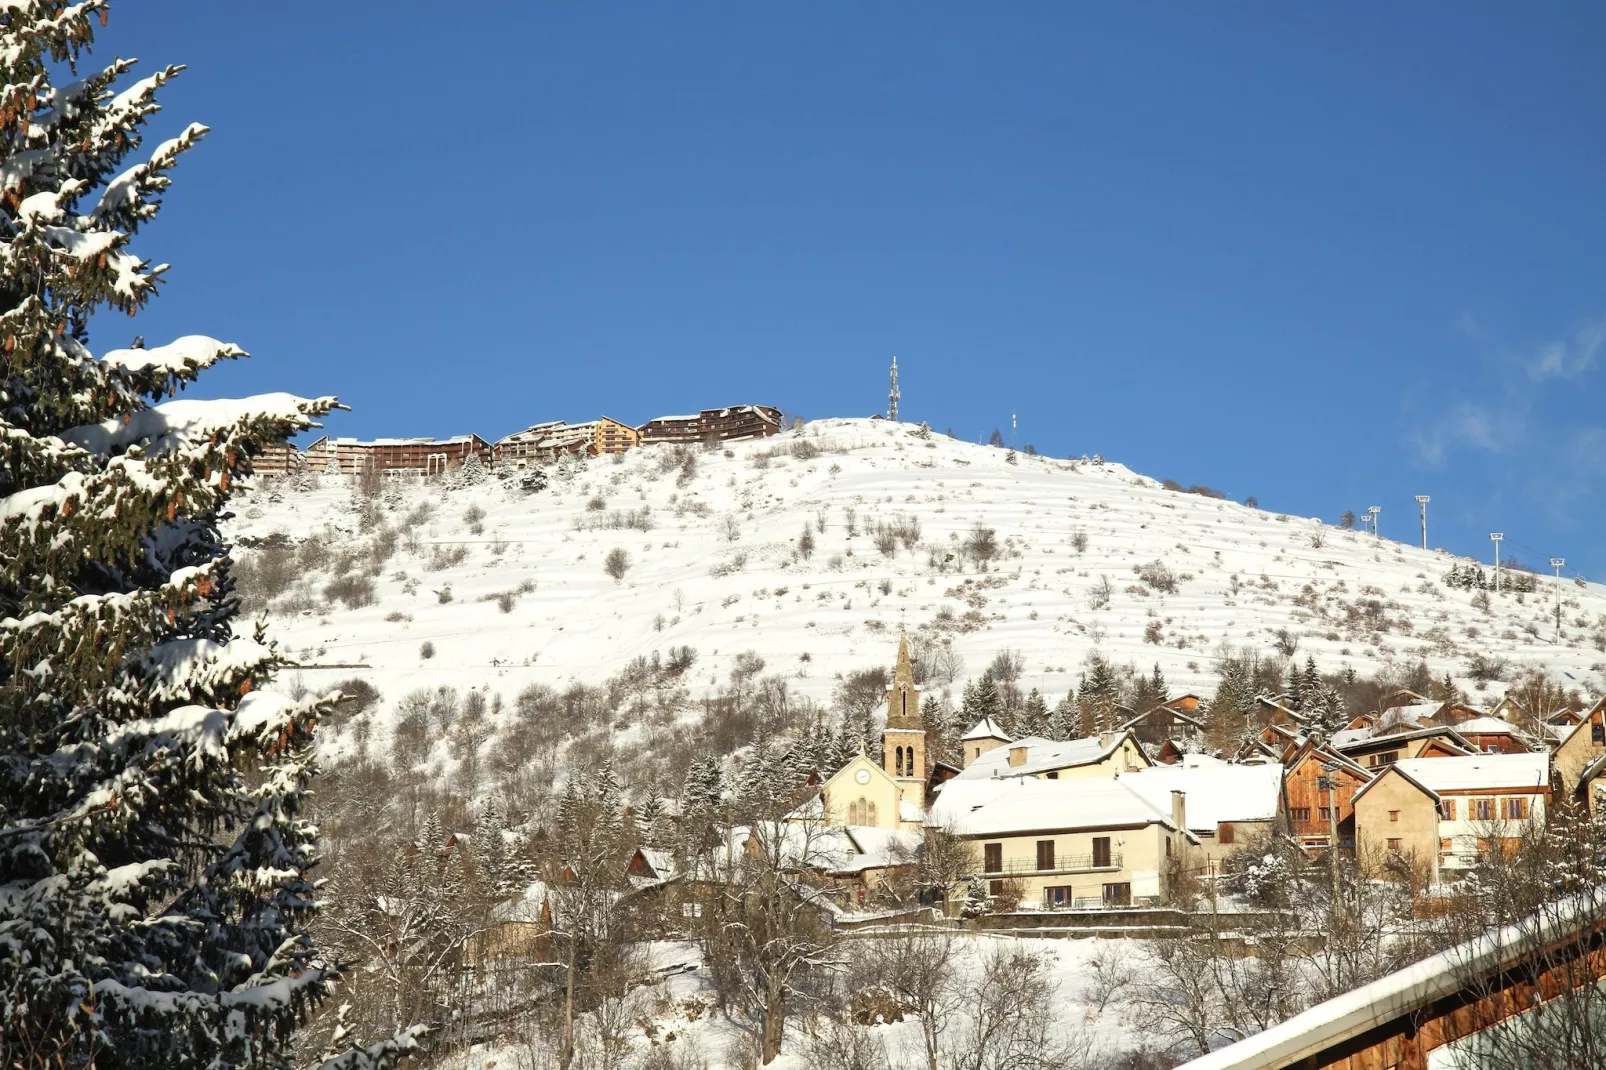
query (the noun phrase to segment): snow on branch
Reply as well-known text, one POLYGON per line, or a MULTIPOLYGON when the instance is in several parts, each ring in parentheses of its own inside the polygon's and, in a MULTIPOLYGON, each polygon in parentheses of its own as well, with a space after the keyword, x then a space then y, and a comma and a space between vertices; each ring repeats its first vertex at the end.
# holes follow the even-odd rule
POLYGON ((223 432, 252 421, 271 420, 296 432, 313 426, 310 416, 321 415, 339 403, 333 396, 308 400, 282 391, 239 399, 179 400, 134 412, 124 419, 111 419, 67 430, 60 435, 63 440, 104 456, 140 444, 147 456, 181 449, 188 445, 204 442, 223 432))

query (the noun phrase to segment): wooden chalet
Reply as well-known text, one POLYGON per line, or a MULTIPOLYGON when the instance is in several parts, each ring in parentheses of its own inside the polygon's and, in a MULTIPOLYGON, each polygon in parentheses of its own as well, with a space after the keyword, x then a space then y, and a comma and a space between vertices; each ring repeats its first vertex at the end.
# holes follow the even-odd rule
POLYGON ((1409 689, 1402 688, 1383 698, 1379 705, 1379 713, 1400 707, 1432 704, 1434 700, 1409 689))
POLYGON ((1542 745, 1532 740, 1508 722, 1488 716, 1481 716, 1461 721, 1454 730, 1475 750, 1485 753, 1524 753, 1542 749, 1542 745))
POLYGON ((1131 731, 1136 738, 1147 747, 1158 747, 1171 740, 1186 741, 1196 741, 1203 738, 1205 725, 1202 720, 1169 704, 1161 704, 1127 719, 1119 725, 1119 731, 1131 731))
POLYGON ((1321 849, 1330 847, 1335 824, 1340 849, 1353 850, 1355 830, 1353 798, 1375 776, 1372 772, 1336 751, 1307 739, 1297 746, 1285 766, 1283 791, 1290 836, 1307 849, 1321 849), (1321 783, 1323 777, 1330 782, 1326 788, 1321 783))
POLYGON ((1373 769, 1407 758, 1464 756, 1478 751, 1454 729, 1439 725, 1416 727, 1401 724, 1393 727, 1380 729, 1361 738, 1347 738, 1345 733, 1337 733, 1330 742, 1331 748, 1358 764, 1373 769))
POLYGON ((1269 725, 1278 725, 1295 728, 1302 724, 1304 718, 1277 698, 1262 695, 1256 698, 1254 706, 1247 712, 1250 727, 1258 731, 1269 725))
POLYGON ((638 428, 639 444, 716 442, 767 437, 782 431, 780 409, 762 405, 739 405, 723 408, 705 409, 694 415, 662 416, 649 421, 638 428))

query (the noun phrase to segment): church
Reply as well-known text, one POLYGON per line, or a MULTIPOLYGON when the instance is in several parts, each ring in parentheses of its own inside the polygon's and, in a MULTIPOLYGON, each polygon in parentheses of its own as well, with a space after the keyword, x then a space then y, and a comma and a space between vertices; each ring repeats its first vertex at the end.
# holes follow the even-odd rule
POLYGON ((831 825, 918 830, 924 818, 924 806, 928 777, 926 736, 920 717, 920 692, 915 683, 906 638, 901 636, 892 680, 887 689, 887 716, 878 757, 862 752, 825 782, 821 790, 826 822, 831 825))

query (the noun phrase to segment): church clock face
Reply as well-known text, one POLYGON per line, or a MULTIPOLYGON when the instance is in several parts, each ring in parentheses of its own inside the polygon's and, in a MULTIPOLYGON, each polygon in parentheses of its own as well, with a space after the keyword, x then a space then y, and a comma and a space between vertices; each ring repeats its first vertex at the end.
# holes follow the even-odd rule
POLYGON ((867 770, 861 769, 856 774, 855 779, 860 785, 868 784, 871 778, 867 770))

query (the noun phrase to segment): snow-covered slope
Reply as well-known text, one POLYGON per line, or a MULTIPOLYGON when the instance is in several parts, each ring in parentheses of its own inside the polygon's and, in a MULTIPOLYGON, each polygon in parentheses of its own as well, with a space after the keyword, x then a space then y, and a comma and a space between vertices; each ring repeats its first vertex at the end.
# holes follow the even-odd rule
MULTIPOLYGON (((1145 671, 1157 661, 1175 690, 1213 688, 1212 656, 1224 641, 1270 652, 1284 630, 1326 672, 1350 665, 1362 674, 1418 658, 1472 690, 1467 664, 1475 653, 1545 667, 1566 683, 1597 693, 1606 686, 1606 588, 1563 580, 1564 637, 1554 634, 1555 581, 1541 577, 1537 594, 1495 594, 1487 611, 1442 580, 1456 558, 1304 519, 1169 490, 1115 463, 1019 456, 881 421, 821 420, 779 437, 696 453, 687 476, 665 446, 582 462, 554 475, 548 489, 528 496, 493 479, 472 487, 397 482, 368 511, 369 535, 362 535, 362 499, 350 478, 321 476, 301 491, 282 481, 267 483, 240 502, 231 533, 248 543, 280 531, 296 541, 322 532, 333 549, 371 544, 374 519, 398 532, 394 553, 378 567, 373 604, 354 609, 323 597, 333 571, 299 576, 300 596, 277 599, 271 635, 305 664, 369 665, 368 670, 302 670, 307 687, 366 673, 389 699, 421 686, 487 687, 510 697, 529 684, 599 683, 637 657, 688 644, 699 654, 688 681, 694 692, 727 679, 738 655, 752 650, 798 692, 826 701, 840 673, 892 662, 898 630, 948 638, 963 660, 960 684, 1005 649, 1024 656, 1023 684, 1053 697, 1073 685, 1089 651, 1145 671), (999 556, 980 567, 961 551, 978 524, 995 529, 999 556), (605 557, 616 547, 630 555, 621 583, 604 572, 605 557), (1158 560, 1175 580, 1174 592, 1157 571, 1146 584, 1136 570, 1158 560), (904 538, 875 538, 877 524, 897 527, 904 538), (815 545, 806 560, 798 550, 806 527, 815 545)), ((374 567, 361 555, 343 565, 352 574, 374 567)))

